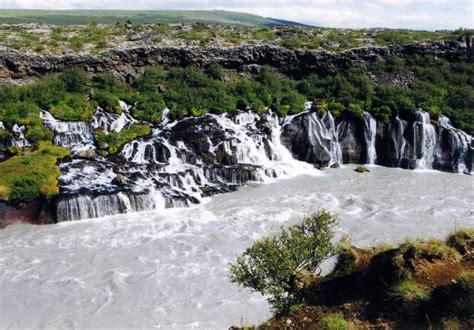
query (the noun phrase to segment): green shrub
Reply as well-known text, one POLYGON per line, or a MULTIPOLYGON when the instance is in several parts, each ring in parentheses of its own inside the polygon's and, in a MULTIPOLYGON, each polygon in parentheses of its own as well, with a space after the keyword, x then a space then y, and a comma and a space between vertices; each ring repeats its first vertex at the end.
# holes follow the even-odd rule
POLYGON ((79 68, 70 68, 65 70, 59 77, 63 81, 66 92, 75 93, 81 93, 85 91, 87 87, 87 84, 89 80, 87 75, 85 71, 79 68))
POLYGON ((149 126, 145 124, 135 124, 127 128, 126 128, 119 132, 113 132, 105 133, 101 131, 95 131, 95 137, 97 142, 100 148, 107 149, 111 154, 115 154, 120 151, 123 146, 127 143, 138 138, 146 136, 151 134, 151 130, 149 126))
POLYGON ((118 96, 113 93, 106 90, 96 90, 93 96, 93 100, 97 102, 98 106, 105 110, 106 111, 112 113, 120 114, 122 113, 122 109, 119 102, 120 101, 118 96))
POLYGON ((331 241, 337 221, 336 217, 325 211, 317 214, 304 218, 301 223, 293 225, 286 229, 282 228, 279 236, 263 238, 257 241, 242 254, 230 267, 231 280, 235 283, 269 296, 269 301, 278 313, 286 312, 289 307, 297 302, 295 294, 297 290, 295 280, 299 272, 306 271, 314 273, 322 261, 336 251, 331 241))
POLYGON ((60 174, 59 170, 56 165, 57 159, 62 158, 70 154, 67 149, 42 142, 39 146, 38 150, 26 155, 18 155, 0 163, 0 198, 7 200, 13 203, 23 203, 31 201, 41 196, 48 197, 58 194, 59 190, 57 180, 60 174))
POLYGON ((165 103, 161 95, 156 93, 145 93, 140 95, 137 99, 137 105, 133 108, 132 113, 134 117, 140 120, 148 121, 154 123, 160 123, 162 116, 162 112, 165 107, 165 103))
POLYGON ((88 101, 87 97, 79 94, 66 94, 64 100, 53 106, 49 110, 54 117, 61 120, 66 121, 89 121, 95 112, 93 104, 88 101))
POLYGON ((365 167, 360 165, 359 165, 353 170, 359 173, 371 172, 365 167))
POLYGON ((344 318, 344 316, 337 314, 330 314, 321 318, 319 322, 318 321, 317 329, 326 330, 347 330, 351 328, 351 323, 344 318))

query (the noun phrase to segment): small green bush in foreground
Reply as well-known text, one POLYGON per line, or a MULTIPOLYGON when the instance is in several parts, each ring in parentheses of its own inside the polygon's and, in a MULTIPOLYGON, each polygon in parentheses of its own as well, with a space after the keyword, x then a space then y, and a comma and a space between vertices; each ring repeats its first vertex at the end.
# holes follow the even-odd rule
POLYGON ((296 302, 294 294, 297 290, 295 281, 301 272, 315 273, 321 262, 337 250, 331 241, 337 221, 335 216, 326 211, 306 217, 301 222, 286 229, 282 228, 279 236, 267 237, 257 241, 242 254, 230 267, 231 281, 266 295, 270 296, 269 301, 278 313, 286 312, 289 307, 296 302))

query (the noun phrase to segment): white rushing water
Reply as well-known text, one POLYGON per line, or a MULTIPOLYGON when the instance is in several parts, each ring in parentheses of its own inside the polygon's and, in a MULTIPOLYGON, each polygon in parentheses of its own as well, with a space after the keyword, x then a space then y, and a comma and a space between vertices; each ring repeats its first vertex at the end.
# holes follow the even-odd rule
POLYGON ((376 152, 375 144, 376 140, 376 135, 377 123, 370 113, 366 112, 364 114, 364 126, 365 124, 364 132, 364 136, 366 144, 367 152, 367 157, 366 164, 375 164, 376 158, 377 157, 376 152))
POLYGON ((228 264, 257 238, 279 232, 280 226, 293 223, 306 214, 325 208, 340 215, 340 226, 337 235, 349 234, 356 245, 367 246, 383 242, 396 243, 408 236, 435 237, 442 238, 456 227, 465 226, 474 227, 474 177, 430 171, 413 171, 373 166, 368 174, 355 174, 353 164, 340 169, 325 169, 320 177, 303 175, 267 184, 244 187, 235 192, 212 197, 203 204, 187 208, 123 215, 100 219, 77 221, 45 226, 22 224, 11 225, 0 231, 0 276, 1 280, 0 328, 61 328, 112 327, 224 329, 242 322, 260 322, 270 316, 268 306, 262 297, 230 283, 228 276, 228 264))
MULTIPOLYGON (((432 169, 435 158, 435 150, 437 137, 436 136, 436 131, 430 120, 430 116, 428 112, 419 109, 416 113, 416 120, 414 123, 415 127, 415 131, 420 130, 421 140, 419 144, 420 148, 421 158, 417 162, 417 169, 432 169)), ((417 134, 415 132, 414 138, 415 138, 414 145, 417 146, 416 139, 417 134)))

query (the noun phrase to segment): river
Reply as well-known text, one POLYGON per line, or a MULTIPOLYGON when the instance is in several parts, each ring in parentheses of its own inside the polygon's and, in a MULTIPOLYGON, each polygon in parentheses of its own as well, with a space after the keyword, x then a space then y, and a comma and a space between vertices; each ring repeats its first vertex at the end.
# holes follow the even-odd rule
POLYGON ((371 173, 361 174, 353 172, 354 166, 348 165, 339 169, 326 169, 315 175, 302 175, 270 183, 249 185, 234 192, 208 198, 203 204, 187 208, 123 215, 42 226, 23 224, 11 225, 0 231, 0 271, 1 277, 0 328, 75 328, 98 327, 183 328, 223 329, 233 325, 262 322, 271 315, 264 297, 230 283, 228 276, 228 264, 257 238, 279 232, 280 226, 294 223, 304 215, 326 208, 340 216, 337 236, 348 234, 357 246, 368 246, 379 243, 397 243, 408 237, 444 237, 457 227, 466 226, 474 227, 474 178, 470 176, 430 171, 413 171, 370 166, 371 173))

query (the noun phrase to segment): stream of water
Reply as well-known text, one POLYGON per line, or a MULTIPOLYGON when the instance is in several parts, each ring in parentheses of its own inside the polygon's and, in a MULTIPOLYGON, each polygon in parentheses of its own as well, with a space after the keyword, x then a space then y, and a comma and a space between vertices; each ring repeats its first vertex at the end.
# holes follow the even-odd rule
POLYGON ((215 196, 196 206, 61 223, 56 225, 37 226, 25 224, 11 225, 0 231, 0 277, 1 281, 0 328, 75 328, 98 327, 185 328, 221 329, 244 323, 257 323, 271 316, 265 298, 229 283, 228 264, 257 238, 279 232, 280 226, 293 223, 306 214, 326 208, 339 215, 340 223, 337 235, 349 234, 356 246, 367 246, 379 243, 398 243, 408 236, 444 238, 449 232, 460 226, 474 227, 474 177, 430 171, 412 171, 371 166, 368 174, 355 173, 352 165, 337 169, 326 169, 319 175, 302 175, 269 183, 243 187, 236 192, 215 196))

